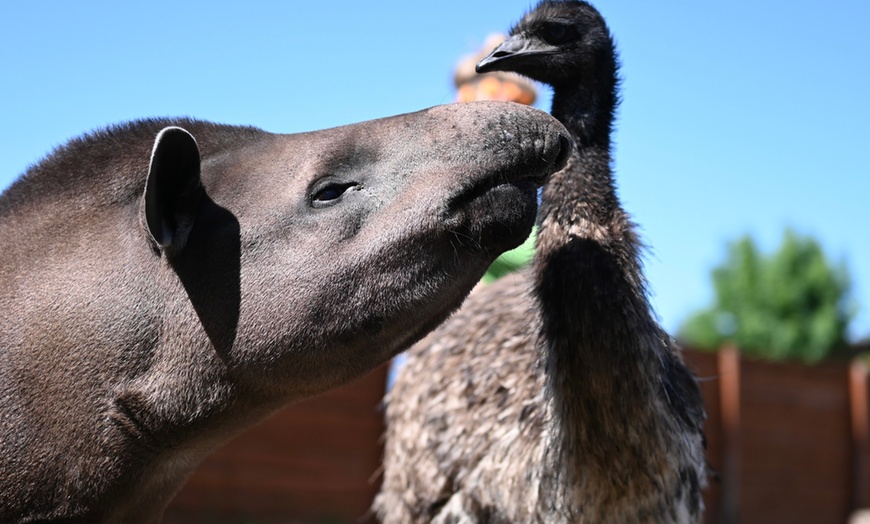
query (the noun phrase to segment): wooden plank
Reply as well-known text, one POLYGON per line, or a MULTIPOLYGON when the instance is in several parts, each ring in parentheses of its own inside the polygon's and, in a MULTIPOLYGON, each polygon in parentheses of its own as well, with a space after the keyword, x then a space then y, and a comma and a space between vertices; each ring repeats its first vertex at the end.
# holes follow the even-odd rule
POLYGON ((741 360, 739 352, 734 347, 723 347, 718 354, 718 363, 720 375, 720 408, 722 429, 723 449, 721 480, 722 501, 720 515, 720 521, 724 524, 735 524, 740 521, 741 509, 741 486, 740 482, 742 442, 741 429, 741 360))
POLYGON ((704 428, 707 445, 706 456, 712 474, 707 487, 704 491, 705 518, 704 522, 708 524, 716 524, 720 523, 721 503, 721 484, 720 479, 722 471, 724 442, 722 436, 722 428, 720 408, 720 375, 718 365, 718 354, 711 352, 705 352, 687 349, 683 354, 686 363, 696 376, 704 399, 707 416, 704 428))
POLYGON ((844 522, 849 514, 852 482, 850 423, 847 371, 845 364, 830 363, 811 366, 795 363, 775 363, 743 359, 740 372, 740 419, 741 438, 739 483, 740 487, 740 522, 745 524, 777 522, 801 523, 844 522))
POLYGON ((849 377, 850 413, 851 420, 853 459, 853 485, 852 504, 853 508, 870 508, 870 399, 868 391, 868 370, 864 361, 855 359, 850 366, 849 377))

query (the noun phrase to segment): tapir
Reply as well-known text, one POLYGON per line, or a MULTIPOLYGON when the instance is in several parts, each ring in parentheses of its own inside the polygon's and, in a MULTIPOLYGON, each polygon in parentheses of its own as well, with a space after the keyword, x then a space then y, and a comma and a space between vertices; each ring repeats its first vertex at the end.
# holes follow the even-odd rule
POLYGON ((523 242, 535 221, 537 187, 565 163, 569 134, 547 113, 513 103, 483 102, 441 106, 403 115, 307 133, 284 135, 193 120, 145 120, 115 126, 74 139, 30 168, 0 196, 0 522, 155 522, 196 464, 227 439, 288 403, 354 380, 418 340, 455 310, 498 254, 523 242))

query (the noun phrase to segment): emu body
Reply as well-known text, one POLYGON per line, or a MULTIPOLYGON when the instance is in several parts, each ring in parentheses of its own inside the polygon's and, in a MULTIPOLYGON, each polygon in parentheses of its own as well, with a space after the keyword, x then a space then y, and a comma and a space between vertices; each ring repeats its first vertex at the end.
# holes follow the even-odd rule
POLYGON ((545 177, 564 165, 566 130, 546 113, 511 104, 483 103, 448 106, 316 132, 288 135, 188 120, 149 120, 118 126, 73 140, 31 168, 0 197, 0 521, 154 522, 195 465, 214 447, 285 404, 347 382, 369 371, 427 333, 456 308, 498 254, 522 242, 534 222, 537 189, 545 177))
POLYGON ((648 300, 640 256, 642 247, 628 214, 620 207, 611 170, 610 135, 617 98, 617 60, 612 38, 602 17, 589 3, 573 0, 543 0, 512 29, 509 38, 478 64, 478 72, 514 71, 554 87, 552 112, 569 130, 574 144, 566 167, 546 181, 542 195, 536 253, 532 271, 496 282, 473 293, 460 312, 409 351, 409 357, 388 397, 384 484, 374 507, 385 522, 646 523, 699 522, 702 510, 701 489, 707 480, 702 429, 704 414, 699 388, 671 339, 658 324, 648 300))

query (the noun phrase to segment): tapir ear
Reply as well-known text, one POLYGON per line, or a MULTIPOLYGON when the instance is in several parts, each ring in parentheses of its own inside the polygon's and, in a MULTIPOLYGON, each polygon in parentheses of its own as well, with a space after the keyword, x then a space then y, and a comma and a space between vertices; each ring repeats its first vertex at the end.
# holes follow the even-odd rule
POLYGON ((200 152, 194 137, 184 129, 177 127, 167 127, 160 131, 154 142, 144 197, 146 222, 150 235, 161 249, 176 252, 183 249, 196 218, 201 197, 204 192, 200 176, 200 152))

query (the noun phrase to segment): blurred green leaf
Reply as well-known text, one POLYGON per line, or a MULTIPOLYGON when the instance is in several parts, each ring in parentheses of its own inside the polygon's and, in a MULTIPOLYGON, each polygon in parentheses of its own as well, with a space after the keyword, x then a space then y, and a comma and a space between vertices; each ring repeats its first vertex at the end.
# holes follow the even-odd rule
POLYGON ((483 283, 491 283, 505 275, 522 268, 529 264, 534 256, 537 227, 536 226, 526 241, 515 249, 506 252, 499 256, 492 264, 483 278, 483 283))
POLYGON ((851 301, 851 282, 845 264, 832 265, 816 240, 786 230, 780 249, 768 256, 761 255, 751 237, 746 236, 729 245, 725 261, 711 272, 715 296, 713 305, 690 316, 680 328, 679 337, 692 346, 714 350, 726 343, 732 343, 749 355, 773 360, 796 359, 814 362, 846 351, 845 334, 854 312, 851 301))

